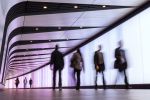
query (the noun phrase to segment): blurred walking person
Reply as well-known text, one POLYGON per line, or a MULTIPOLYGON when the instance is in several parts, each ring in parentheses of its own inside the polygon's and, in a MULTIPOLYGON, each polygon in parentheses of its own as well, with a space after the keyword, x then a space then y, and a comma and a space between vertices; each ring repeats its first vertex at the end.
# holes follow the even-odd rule
POLYGON ((20 82, 18 76, 15 81, 16 88, 18 88, 18 86, 20 82))
POLYGON ((25 77, 23 81, 24 85, 24 88, 26 88, 27 84, 27 78, 25 77))
MULTIPOLYGON (((123 45, 121 41, 118 42, 119 48, 118 46, 115 50, 115 59, 114 68, 118 69, 118 71, 120 74, 124 74, 124 81, 126 89, 128 89, 129 85, 127 76, 126 72, 127 66, 127 61, 125 53, 125 50, 122 49, 122 45, 123 45)), ((115 83, 115 85, 117 81, 117 77, 115 83)))
POLYGON ((30 78, 29 83, 31 89, 33 82, 31 78, 30 78))
POLYGON ((74 53, 71 59, 71 67, 74 68, 74 75, 76 82, 76 90, 79 90, 80 88, 80 75, 82 68, 84 72, 84 65, 82 56, 80 51, 78 48, 77 52, 74 53))
POLYGON ((100 44, 99 46, 99 48, 96 52, 95 50, 94 57, 94 61, 96 74, 95 81, 95 89, 97 89, 97 79, 98 73, 102 73, 103 86, 104 90, 106 88, 106 84, 104 74, 105 67, 103 53, 101 52, 101 48, 102 48, 100 44))

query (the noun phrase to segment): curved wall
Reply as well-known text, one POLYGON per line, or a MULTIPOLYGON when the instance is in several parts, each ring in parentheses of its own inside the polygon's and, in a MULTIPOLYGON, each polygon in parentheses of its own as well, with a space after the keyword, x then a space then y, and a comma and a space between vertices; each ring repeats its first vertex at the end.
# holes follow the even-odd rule
MULTIPOLYGON (((105 76, 107 84, 108 85, 114 84, 114 80, 116 79, 117 75, 117 71, 113 69, 114 55, 114 50, 117 46, 117 41, 122 40, 124 45, 123 47, 126 51, 127 56, 129 65, 127 71, 128 76, 130 85, 131 84, 150 84, 150 70, 149 66, 150 66, 149 60, 150 54, 150 45, 149 47, 150 38, 149 40, 150 34, 149 35, 150 31, 149 29, 150 23, 149 19, 150 17, 149 11, 150 13, 150 8, 146 10, 119 26, 109 32, 98 38, 94 40, 88 44, 82 47, 81 49, 84 60, 85 66, 85 72, 81 72, 81 85, 83 86, 87 86, 94 85, 94 80, 95 74, 93 62, 93 54, 95 50, 97 50, 98 45, 102 45, 103 49, 106 67, 105 76)), ((51 80, 52 76, 52 72, 50 71, 49 66, 47 66, 39 70, 28 75, 27 74, 28 80, 31 76, 34 82, 33 87, 48 87, 52 86, 52 82, 51 80)), ((69 66, 69 59, 72 54, 71 54, 65 57, 65 68, 62 75, 63 77, 63 86, 74 86, 71 76, 72 71, 70 67, 69 66)), ((14 87, 14 80, 15 79, 7 81, 6 87, 14 87)), ((123 77, 120 76, 118 80, 117 84, 123 84, 123 77)), ((102 84, 101 75, 99 75, 98 84, 100 85, 102 84)), ((23 80, 24 76, 19 78, 21 79, 19 80, 23 80)), ((23 84, 21 82, 20 87, 23 87, 23 84)))

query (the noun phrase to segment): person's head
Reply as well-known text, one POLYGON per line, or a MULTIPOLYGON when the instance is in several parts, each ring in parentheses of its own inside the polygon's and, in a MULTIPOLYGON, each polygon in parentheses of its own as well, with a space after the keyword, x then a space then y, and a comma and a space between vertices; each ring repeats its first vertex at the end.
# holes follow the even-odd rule
POLYGON ((120 48, 124 45, 123 44, 122 41, 119 41, 118 44, 120 48))
POLYGON ((81 55, 80 49, 77 49, 77 53, 79 53, 81 55))
POLYGON ((102 48, 101 44, 100 46, 99 44, 99 49, 97 50, 101 50, 102 48))
POLYGON ((77 52, 80 53, 80 51, 81 50, 77 49, 77 52))
POLYGON ((55 50, 58 50, 59 47, 56 43, 55 48, 55 50))

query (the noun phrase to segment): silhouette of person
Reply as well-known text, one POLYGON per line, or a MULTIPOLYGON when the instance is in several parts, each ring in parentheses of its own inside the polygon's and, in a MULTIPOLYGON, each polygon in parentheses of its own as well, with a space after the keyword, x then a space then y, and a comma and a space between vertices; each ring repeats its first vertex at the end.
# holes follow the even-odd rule
POLYGON ((20 82, 18 76, 15 81, 16 88, 18 88, 18 86, 20 82))
POLYGON ((58 70, 59 74, 59 84, 58 82, 59 90, 63 89, 62 88, 62 83, 61 72, 64 67, 64 61, 63 54, 58 50, 59 48, 58 44, 57 46, 56 44, 55 49, 52 53, 51 56, 50 64, 51 70, 53 70, 53 89, 55 89, 56 81, 56 73, 58 70), (53 64, 53 68, 52 67, 53 64))
POLYGON ((97 79, 98 73, 102 73, 103 85, 104 90, 106 88, 106 84, 104 74, 105 67, 103 53, 101 52, 101 48, 102 48, 100 44, 99 46, 99 48, 96 52, 95 50, 94 57, 94 61, 96 73, 95 82, 95 89, 97 89, 97 79))
POLYGON ((33 82, 31 78, 30 78, 29 83, 31 89, 33 82))
POLYGON ((24 85, 24 88, 26 88, 27 82, 27 78, 25 77, 23 81, 24 85))
POLYGON ((71 63, 73 63, 71 65, 73 69, 74 67, 74 79, 76 75, 76 80, 75 78, 76 82, 76 90, 79 90, 80 88, 80 73, 83 68, 84 71, 84 68, 82 56, 80 51, 78 48, 77 52, 74 53, 71 59, 71 63))
MULTIPOLYGON (((118 46, 115 50, 115 59, 114 68, 118 69, 119 74, 120 73, 123 73, 124 75, 124 82, 127 89, 129 85, 127 75, 126 76, 127 62, 125 52, 126 51, 122 49, 122 45, 123 45, 121 41, 118 42, 119 48, 118 46)), ((117 81, 117 77, 115 83, 115 85, 117 81)))

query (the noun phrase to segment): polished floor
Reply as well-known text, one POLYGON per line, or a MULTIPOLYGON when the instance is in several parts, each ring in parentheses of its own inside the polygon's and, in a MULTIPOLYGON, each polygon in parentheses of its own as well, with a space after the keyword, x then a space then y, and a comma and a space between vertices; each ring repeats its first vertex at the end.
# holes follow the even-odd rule
POLYGON ((5 89, 0 91, 0 100, 150 100, 150 90, 146 90, 142 89, 139 90, 135 89, 137 90, 130 89, 132 90, 116 89, 111 89, 105 90, 101 89, 97 90, 89 89, 83 89, 79 91, 78 91, 71 89, 65 89, 61 91, 57 90, 54 91, 50 89, 17 89, 19 90, 13 89, 5 89))

